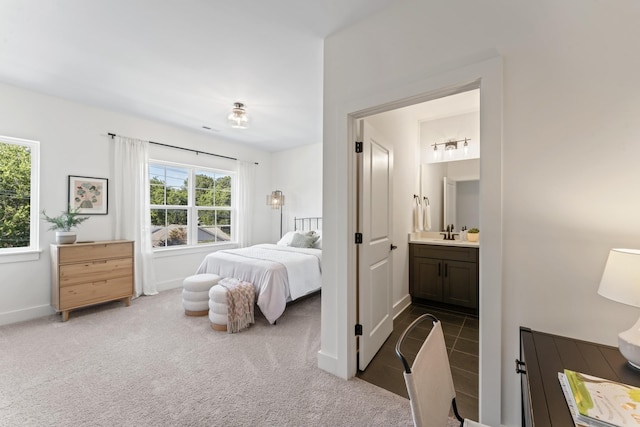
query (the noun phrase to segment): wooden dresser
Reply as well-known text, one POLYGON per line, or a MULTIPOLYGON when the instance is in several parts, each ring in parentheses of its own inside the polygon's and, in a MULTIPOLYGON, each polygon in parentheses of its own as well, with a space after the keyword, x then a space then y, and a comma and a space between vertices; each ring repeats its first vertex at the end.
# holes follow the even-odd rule
POLYGON ((51 244, 52 272, 52 304, 57 312, 61 312, 63 321, 67 321, 71 310, 95 304, 122 299, 128 307, 134 291, 134 241, 103 241, 87 243, 79 243, 63 245, 51 244))

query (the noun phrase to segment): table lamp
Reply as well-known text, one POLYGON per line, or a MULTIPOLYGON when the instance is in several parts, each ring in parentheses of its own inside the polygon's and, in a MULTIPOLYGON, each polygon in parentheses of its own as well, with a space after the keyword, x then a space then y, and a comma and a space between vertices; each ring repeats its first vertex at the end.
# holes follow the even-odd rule
MULTIPOLYGON (((640 250, 630 249, 611 249, 600 283, 598 294, 614 301, 640 308, 640 250)), ((619 350, 633 368, 640 369, 640 318, 629 330, 622 332, 618 335, 619 350)))

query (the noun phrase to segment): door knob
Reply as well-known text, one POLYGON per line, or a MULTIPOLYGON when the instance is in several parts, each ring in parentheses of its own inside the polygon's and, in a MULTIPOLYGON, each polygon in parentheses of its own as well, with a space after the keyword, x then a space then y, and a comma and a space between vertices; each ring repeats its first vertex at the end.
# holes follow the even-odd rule
POLYGON ((397 246, 396 246, 392 244, 390 246, 390 250, 393 250, 397 249, 397 246))

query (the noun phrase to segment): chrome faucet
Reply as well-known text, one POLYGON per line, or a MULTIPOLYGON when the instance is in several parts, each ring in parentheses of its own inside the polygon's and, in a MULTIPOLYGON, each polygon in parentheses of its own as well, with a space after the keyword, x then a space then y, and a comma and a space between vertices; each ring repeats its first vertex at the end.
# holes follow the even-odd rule
POLYGON ((454 227, 453 223, 449 225, 447 225, 446 232, 447 233, 439 233, 442 234, 444 236, 444 240, 455 240, 455 235, 459 234, 457 233, 453 233, 454 227))

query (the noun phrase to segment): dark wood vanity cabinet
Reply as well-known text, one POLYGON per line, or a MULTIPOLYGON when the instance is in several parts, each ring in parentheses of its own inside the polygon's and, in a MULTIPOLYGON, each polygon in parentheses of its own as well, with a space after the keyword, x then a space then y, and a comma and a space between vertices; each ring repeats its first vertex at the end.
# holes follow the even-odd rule
POLYGON ((429 302, 437 302, 477 310, 478 306, 478 248, 470 247, 451 246, 410 243, 409 248, 410 267, 409 272, 409 291, 413 300, 425 300, 429 302))

